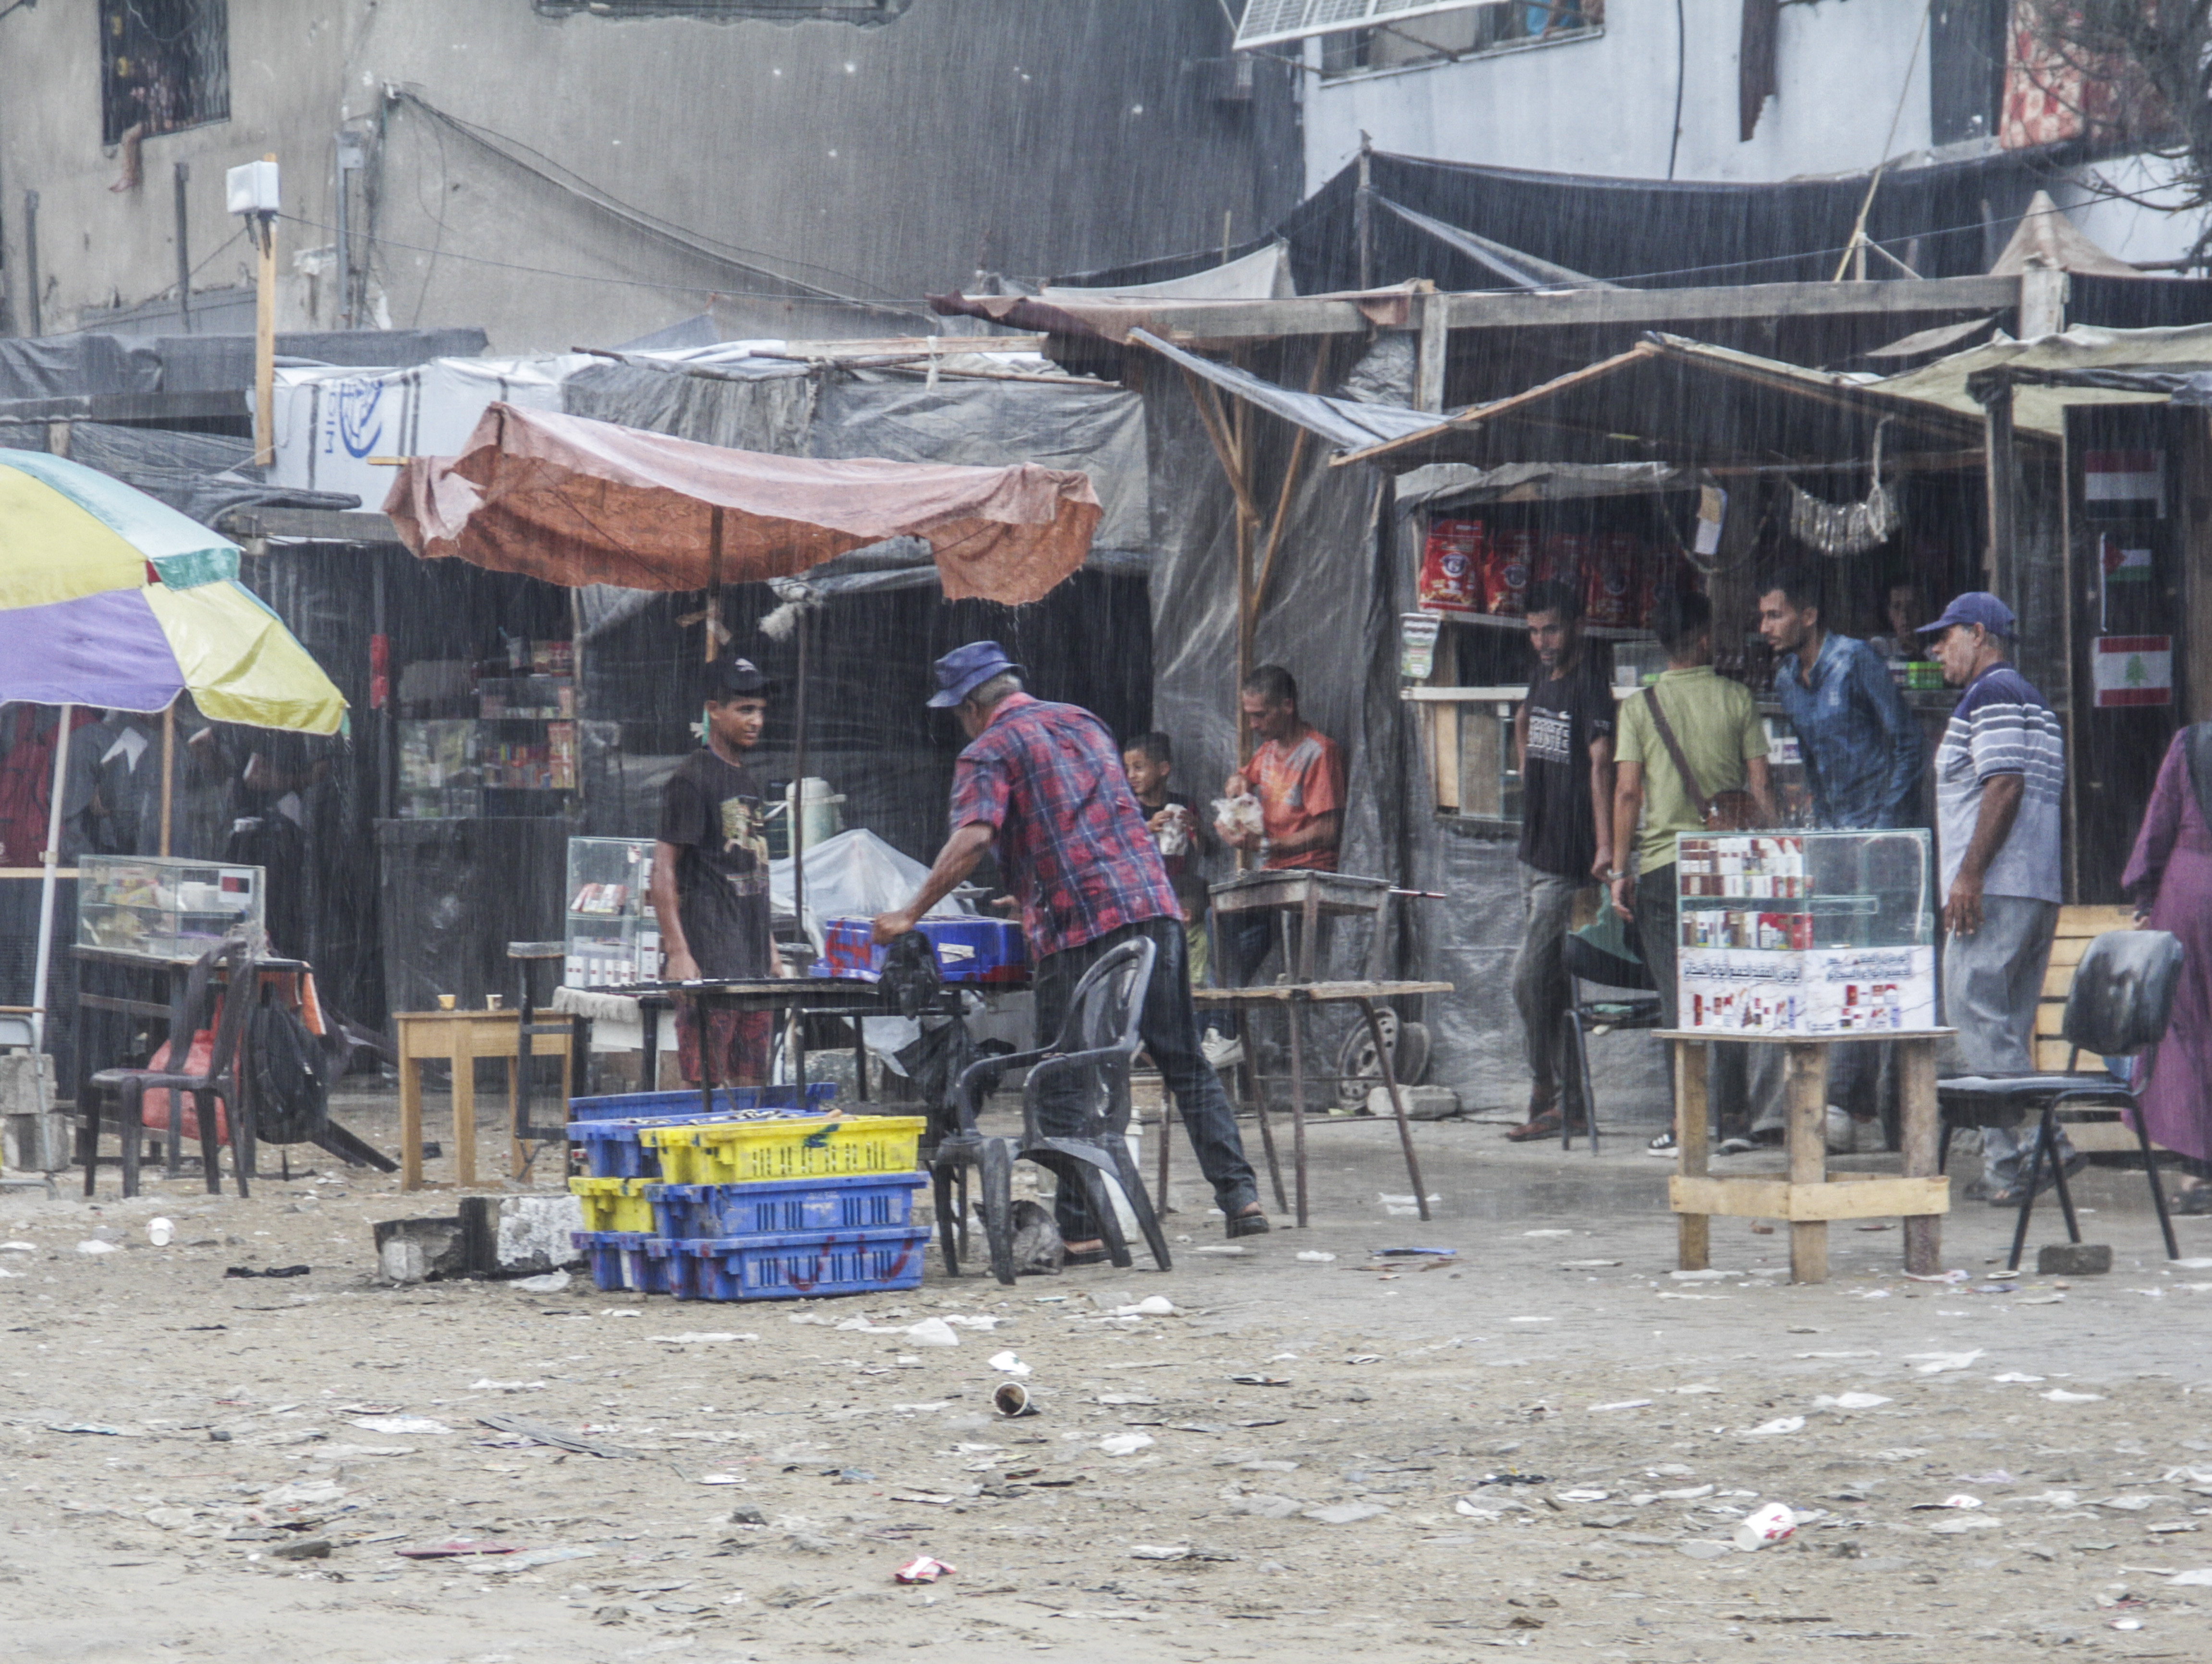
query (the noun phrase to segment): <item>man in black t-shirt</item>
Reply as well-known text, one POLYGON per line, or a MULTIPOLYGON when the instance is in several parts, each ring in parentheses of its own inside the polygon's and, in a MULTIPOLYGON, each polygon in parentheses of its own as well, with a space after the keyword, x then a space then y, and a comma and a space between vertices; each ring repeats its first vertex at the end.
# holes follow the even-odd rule
POLYGON ((1515 721, 1516 750, 1522 767, 1523 813, 1519 855, 1524 909, 1523 939, 1514 964, 1513 982, 1533 1082, 1528 1120, 1506 1135, 1516 1142, 1559 1136, 1564 1115, 1579 1129, 1588 1119, 1562 1018, 1571 995, 1565 966, 1565 946, 1577 896, 1612 867, 1615 703, 1601 653, 1591 653, 1583 639, 1580 598, 1566 584, 1548 581, 1532 586, 1527 599, 1527 626, 1539 669, 1515 721))
MULTIPOLYGON (((743 755, 757 745, 765 726, 769 680, 750 660, 726 657, 708 667, 706 708, 708 743, 681 764, 665 784, 650 890, 665 953, 663 975, 668 981, 758 977, 785 974, 771 938, 764 805, 761 784, 745 765, 743 755)), ((767 1084, 771 1014, 716 1011, 708 1039, 718 1083, 744 1086, 767 1084)), ((700 1033, 694 1002, 685 997, 677 1002, 678 1053, 685 1080, 699 1080, 700 1033)))

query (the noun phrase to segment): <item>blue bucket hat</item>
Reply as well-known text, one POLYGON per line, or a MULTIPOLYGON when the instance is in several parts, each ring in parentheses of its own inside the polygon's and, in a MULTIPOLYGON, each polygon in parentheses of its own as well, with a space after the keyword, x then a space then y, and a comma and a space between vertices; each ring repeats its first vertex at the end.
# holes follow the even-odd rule
POLYGON ((1008 673, 1023 674, 1023 667, 1010 659, 999 642, 986 641, 964 644, 936 660, 933 668, 939 691, 927 701, 931 708, 948 708, 958 705, 976 689, 999 675, 1008 673))
POLYGON ((2017 622, 2013 610, 1991 592, 1977 591, 1960 593, 1949 603, 1942 616, 1930 624, 1921 627, 1917 633, 1926 636, 1956 626, 1980 625, 1991 635, 2009 639, 2017 635, 2017 622))

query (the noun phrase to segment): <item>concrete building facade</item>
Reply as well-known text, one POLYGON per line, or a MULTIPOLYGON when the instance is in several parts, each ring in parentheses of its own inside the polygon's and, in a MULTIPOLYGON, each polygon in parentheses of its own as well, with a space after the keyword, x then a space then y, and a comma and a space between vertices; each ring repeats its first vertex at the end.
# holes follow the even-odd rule
POLYGON ((1231 59, 1229 22, 1212 0, 855 0, 843 4, 784 0, 52 0, 0 15, 0 234, 11 329, 52 333, 87 326, 176 333, 179 235, 192 272, 194 329, 250 327, 252 251, 224 203, 224 171, 273 152, 282 166, 281 328, 483 324, 499 352, 624 342, 707 314, 718 337, 874 337, 930 329, 925 295, 963 282, 976 268, 1039 273, 1110 264, 1242 240, 1296 200, 1300 186, 1291 70, 1231 59))

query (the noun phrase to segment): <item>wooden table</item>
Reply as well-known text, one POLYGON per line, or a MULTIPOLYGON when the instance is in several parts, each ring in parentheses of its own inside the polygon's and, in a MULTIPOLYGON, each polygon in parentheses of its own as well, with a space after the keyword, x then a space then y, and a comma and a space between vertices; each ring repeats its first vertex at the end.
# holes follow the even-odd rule
MULTIPOLYGON (((507 1059, 510 1109, 518 1100, 522 1028, 520 1011, 504 1009, 395 1012, 401 1121, 403 1192, 424 1189, 421 1065, 432 1060, 449 1061, 452 1068, 453 1187, 477 1187, 473 1064, 480 1057, 507 1059)), ((562 1103, 573 1096, 572 1042, 563 1035, 540 1033, 531 1039, 532 1057, 560 1057, 562 1103)), ((510 1136, 510 1173, 520 1179, 532 1157, 524 1140, 510 1136)))
POLYGON ((1804 1284, 1827 1279, 1827 1225, 1832 1220, 1902 1217, 1905 1270, 1923 1275, 1941 1270, 1941 1219, 1949 1208, 1948 1181, 1938 1174, 1937 1042, 1955 1030, 1939 1029, 1913 1032, 1807 1036, 1680 1029, 1655 1031, 1673 1046, 1679 1169, 1669 1180, 1670 1205, 1679 1217, 1678 1267, 1686 1271, 1709 1268, 1711 1216, 1780 1218, 1790 1225, 1791 1281, 1804 1284), (1713 1044, 1765 1044, 1785 1048, 1788 1177, 1712 1177, 1709 1171, 1708 1046, 1713 1044), (1832 1180, 1826 1172, 1826 1118, 1829 1047, 1838 1042, 1893 1042, 1900 1067, 1902 1173, 1899 1176, 1844 1175, 1832 1180))
MULTIPOLYGON (((1449 982, 1359 981, 1331 982, 1292 982, 1243 987, 1194 989, 1194 1003, 1202 1008, 1224 1006, 1243 1013, 1249 1007, 1273 1004, 1284 1006, 1288 1020, 1291 1059, 1292 1132, 1297 1225, 1304 1229, 1309 1223, 1308 1172, 1304 1134, 1304 1069, 1302 1016, 1310 1006, 1346 1002, 1357 1005, 1374 1042, 1385 1088, 1389 1093, 1402 1150, 1421 1220, 1431 1217, 1401 1096, 1376 1006, 1376 1000, 1455 991, 1449 982)), ((1256 1112, 1279 1209, 1285 1205, 1281 1178, 1263 1092, 1255 1090, 1249 1093, 1256 1112)), ((1160 1156, 1160 1189, 1164 1198, 1169 1141, 1164 1110, 1160 1156)), ((1249 1023, 1243 1024, 1248 1048, 1253 1042, 1249 1023)), ((1289 875, 1328 878, 1332 874, 1289 875)))
POLYGON ((1377 916, 1392 888, 1389 880, 1313 869, 1261 869, 1209 886, 1212 908, 1218 914, 1267 911, 1300 921, 1295 952, 1286 938, 1284 955, 1300 982, 1313 986, 1319 920, 1328 916, 1377 916))

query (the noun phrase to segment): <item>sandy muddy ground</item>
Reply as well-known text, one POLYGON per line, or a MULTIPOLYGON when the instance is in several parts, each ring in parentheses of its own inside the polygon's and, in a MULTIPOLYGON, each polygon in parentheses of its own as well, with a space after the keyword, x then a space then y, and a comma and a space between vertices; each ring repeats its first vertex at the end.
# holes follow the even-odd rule
MULTIPOLYGON (((1317 1226, 1218 1255, 1218 1224, 1186 1206, 1175 1272, 1085 1270, 1006 1290, 971 1278, 875 1300, 725 1307, 495 1284, 388 1287, 375 1277, 370 1223, 438 1207, 326 1161, 241 1203, 171 1183, 132 1203, 0 1196, 0 1582, 13 1655, 92 1661, 779 1661, 949 1648, 964 1660, 1382 1657, 1690 1661, 1780 1653, 1808 1659, 2212 1658, 2212 1588, 2172 1580, 2211 1563, 2212 1223, 2180 1221, 2188 1265, 2165 1266, 2138 1175, 2100 1171, 2083 1181, 2089 1236, 2118 1249, 2111 1277, 1995 1284, 2008 1218, 1967 1204, 1949 1222, 1947 1260, 1972 1280, 1935 1287, 1898 1274, 1899 1232, 1837 1229, 1830 1284, 1784 1286, 1786 1238, 1717 1222, 1715 1279, 1674 1279, 1662 1166, 1621 1138, 1603 1157, 1511 1148, 1480 1124, 1422 1128, 1435 1223, 1389 1217, 1377 1195, 1406 1188, 1382 1126, 1316 1129, 1317 1226), (994 1419, 992 1356, 1011 1348, 1029 1365, 1042 1416, 994 1419), (1739 1518, 1777 1499, 1801 1512, 1795 1540, 1754 1553, 1730 1546, 1739 1518), (609 1459, 546 1448, 481 1424, 512 1415, 637 1453, 609 1459), (514 1556, 410 1561, 397 1552, 464 1539, 520 1546, 514 1556), (983 1320, 948 1348, 884 1332, 932 1317, 983 1320), (924 1552, 958 1568, 932 1587, 897 1588, 893 1570, 924 1552), (1455 1247, 1456 1262, 1370 1260, 1391 1246, 1455 1247), (293 1280, 226 1279, 226 1266, 313 1266, 293 1280), (1115 1318, 1114 1307, 1164 1294, 1176 1315, 1115 1318), (172 1246, 148 1245, 156 1213, 176 1224, 172 1246)), ((354 1123, 383 1138, 380 1105, 354 1123)))

